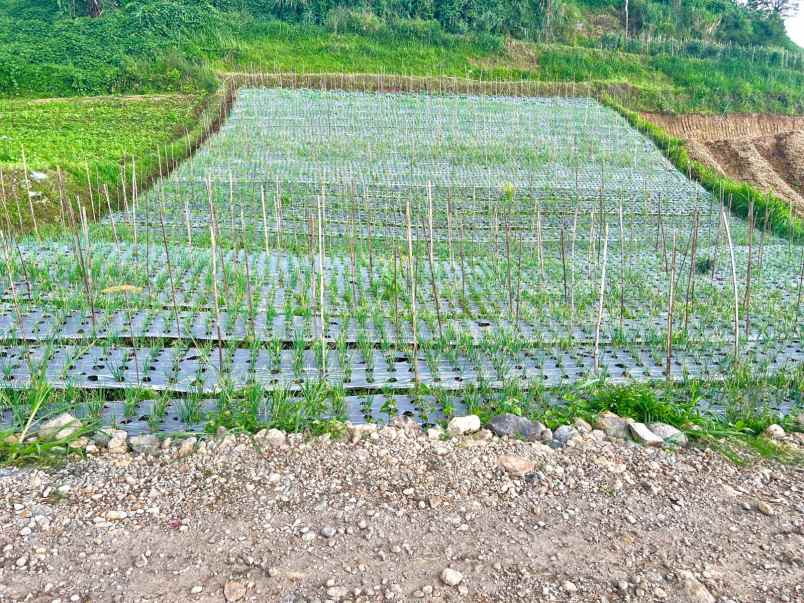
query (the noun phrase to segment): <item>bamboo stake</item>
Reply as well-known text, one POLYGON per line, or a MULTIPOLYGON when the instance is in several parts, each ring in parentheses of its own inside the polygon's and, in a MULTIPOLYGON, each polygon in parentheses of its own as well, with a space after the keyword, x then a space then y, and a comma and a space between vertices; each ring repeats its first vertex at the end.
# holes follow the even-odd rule
POLYGON ((431 282, 436 312, 439 331, 439 338, 443 338, 443 329, 438 291, 436 280, 434 261, 433 226, 433 205, 431 183, 428 181, 428 222, 429 226, 428 245, 428 251, 430 270, 431 282))
POLYGON ((666 353, 666 362, 665 371, 667 380, 670 381, 672 376, 673 330, 673 315, 674 309, 675 287, 676 257, 676 244, 677 234, 674 229, 672 241, 672 254, 670 278, 668 304, 667 330, 666 353))
POLYGON ((221 321, 219 299, 217 280, 217 252, 216 248, 217 244, 216 238, 215 217, 211 177, 207 175, 207 181, 208 201, 210 212, 210 220, 209 224, 211 248, 212 270, 212 279, 214 306, 216 321, 216 328, 218 341, 219 373, 223 373, 224 369, 223 352, 223 344, 221 330, 221 321))
POLYGON ((735 364, 739 362, 739 300, 736 267, 736 263, 728 219, 724 208, 721 208, 721 219, 723 222, 730 254, 734 305, 734 358, 735 364))
POLYGON ((699 212, 696 208, 694 215, 694 224, 691 247, 691 254, 686 297, 685 302, 684 325, 684 333, 686 337, 688 333, 688 324, 691 305, 694 301, 695 274, 697 267, 697 244, 699 224, 699 212))
POLYGON ((103 193, 104 193, 111 222, 115 244, 115 245, 119 252, 119 241, 114 213, 112 210, 110 198, 107 186, 104 183, 103 188, 103 193))
POLYGON ((563 268, 564 282, 564 303, 566 304, 568 300, 569 294, 567 290, 567 261, 566 254, 564 251, 564 220, 561 220, 560 244, 561 256, 561 264, 563 268))
POLYGON ((624 333, 624 265, 625 261, 624 252, 624 244, 625 240, 623 218, 623 208, 622 197, 620 197, 618 211, 620 238, 620 319, 619 324, 621 336, 624 333))
POLYGON ((177 331, 177 337, 181 340, 181 329, 174 277, 167 238, 164 219, 164 189, 160 189, 160 197, 159 215, 162 237, 171 289, 172 300, 177 331))
POLYGON ((599 350, 600 344, 600 335, 603 317, 604 300, 607 262, 608 242, 608 224, 604 224, 603 247, 603 261, 601 271, 601 276, 599 293, 598 312, 595 335, 594 358, 594 368, 596 373, 599 372, 600 366, 599 350))
POLYGON ((753 199, 749 203, 748 220, 749 218, 748 243, 748 251, 746 275, 746 280, 744 301, 745 323, 745 335, 748 339, 750 332, 750 294, 751 288, 752 266, 753 239, 754 223, 755 221, 753 199))
POLYGON ((322 360, 321 375, 322 379, 326 377, 326 364, 327 358, 325 336, 325 323, 326 319, 324 289, 324 239, 323 234, 324 206, 323 187, 322 190, 322 195, 318 200, 318 233, 319 267, 320 280, 319 281, 319 299, 320 305, 321 327, 320 337, 322 360))
POLYGON ((260 193, 262 216, 263 230, 263 234, 266 257, 266 260, 269 253, 269 234, 267 220, 267 216, 265 198, 265 190, 264 185, 261 185, 260 193))
POLYGON ((23 172, 30 213, 35 234, 37 239, 41 239, 33 206, 29 177, 28 176, 28 168, 24 148, 21 148, 21 153, 23 165, 23 172))
POLYGON ((412 237, 411 212, 410 201, 409 197, 406 202, 406 220, 409 268, 411 281, 410 287, 411 291, 411 306, 412 326, 413 348, 413 362, 415 385, 418 387, 420 381, 419 377, 418 360, 418 347, 417 326, 416 303, 416 274, 414 264, 412 237))

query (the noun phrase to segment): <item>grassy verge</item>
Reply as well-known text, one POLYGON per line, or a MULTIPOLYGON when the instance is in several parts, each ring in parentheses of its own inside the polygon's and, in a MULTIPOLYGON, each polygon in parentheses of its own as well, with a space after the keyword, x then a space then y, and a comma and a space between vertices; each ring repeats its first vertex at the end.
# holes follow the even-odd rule
POLYGON ((600 98, 605 104, 617 111, 634 127, 647 136, 656 144, 682 173, 689 174, 717 198, 723 199, 727 205, 731 205, 733 211, 743 217, 747 217, 749 208, 752 204, 757 215, 763 215, 768 209, 769 223, 776 235, 794 240, 801 240, 804 236, 804 221, 793 213, 790 204, 778 197, 761 191, 750 185, 721 176, 713 169, 690 158, 684 141, 674 137, 636 112, 626 107, 610 95, 604 95, 600 98))
MULTIPOLYGON (((439 408, 445 418, 436 422, 444 424, 453 414, 455 400, 465 404, 466 412, 479 415, 484 423, 497 414, 510 413, 538 420, 553 428, 581 417, 592 423, 604 410, 645 423, 663 422, 681 429, 693 442, 716 448, 737 462, 763 457, 800 464, 804 461, 800 452, 773 442, 762 435, 770 424, 780 424, 787 432, 804 431, 803 413, 804 367, 767 376, 738 369, 725 380, 709 381, 690 379, 678 382, 633 383, 622 386, 598 380, 550 389, 514 380, 498 390, 482 384, 455 391, 423 386, 414 391, 384 393, 383 409, 387 409, 389 419, 395 416, 396 396, 405 394, 418 399, 421 407, 439 408), (779 400, 785 401, 785 413, 778 411, 779 400)), ((42 384, 20 391, 0 391, 0 411, 10 416, 10 423, 0 431, 0 464, 53 461, 70 452, 69 443, 102 425, 101 413, 112 392, 72 390, 60 392, 42 384), (36 437, 37 427, 44 421, 66 411, 80 418, 82 428, 63 441, 39 441, 36 437)), ((306 433, 341 432, 346 416, 343 387, 310 382, 298 393, 279 389, 267 390, 255 385, 238 391, 224 390, 217 397, 214 410, 192 416, 191 420, 212 435, 220 428, 251 433, 267 428, 306 433)), ((145 419, 153 432, 159 432, 168 399, 167 394, 129 390, 122 401, 135 417, 140 417, 139 404, 147 400, 152 416, 145 419)), ((366 394, 369 404, 373 395, 366 394)))
POLYGON ((5 205, 2 226, 20 232, 30 232, 35 226, 45 228, 64 219, 62 196, 74 203, 77 197, 86 208, 90 219, 105 214, 109 206, 118 207, 122 200, 122 181, 130 188, 134 177, 142 191, 152 179, 190 155, 220 123, 232 100, 232 91, 222 87, 218 92, 206 96, 173 94, 130 97, 100 97, 35 100, 12 99, 0 100, 0 121, 9 125, 0 138, 0 168, 3 178, 0 200, 5 205), (26 183, 23 161, 27 165, 28 173, 39 172, 26 183), (63 195, 59 190, 59 170, 63 177, 63 195), (108 189, 109 200, 99 196, 108 189), (27 201, 29 187, 32 192, 31 203, 27 201))

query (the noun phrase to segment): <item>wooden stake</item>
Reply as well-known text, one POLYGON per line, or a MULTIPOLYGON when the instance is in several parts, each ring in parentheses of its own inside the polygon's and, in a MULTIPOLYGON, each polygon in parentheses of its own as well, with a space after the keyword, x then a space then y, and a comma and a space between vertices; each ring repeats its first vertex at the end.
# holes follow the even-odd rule
POLYGON ((608 239, 608 224, 605 224, 603 238, 603 259, 601 271, 601 276, 599 293, 598 312, 595 335, 594 358, 594 368, 596 373, 599 372, 600 366, 599 350, 600 344, 600 335, 603 317, 605 286, 607 261, 608 239))
POLYGON ((735 364, 739 363, 739 298, 737 281, 736 264, 733 245, 727 216, 724 208, 721 208, 721 219, 723 223, 729 249, 731 262, 731 270, 733 291, 734 303, 734 358, 735 364))
POLYGON ((667 330, 666 353, 666 364, 665 369, 666 379, 670 382, 672 374, 671 370, 672 366, 673 336, 673 319, 675 288, 676 256, 676 240, 677 236, 674 229, 672 241, 672 254, 670 278, 668 304, 667 330))
POLYGON ((408 256, 411 285, 410 283, 411 297, 412 331, 413 343, 413 362, 415 385, 418 387, 420 381, 419 377, 418 362, 418 348, 417 325, 416 302, 416 273, 414 263, 412 236, 411 214, 410 199, 408 198, 406 202, 406 222, 408 249, 408 256))

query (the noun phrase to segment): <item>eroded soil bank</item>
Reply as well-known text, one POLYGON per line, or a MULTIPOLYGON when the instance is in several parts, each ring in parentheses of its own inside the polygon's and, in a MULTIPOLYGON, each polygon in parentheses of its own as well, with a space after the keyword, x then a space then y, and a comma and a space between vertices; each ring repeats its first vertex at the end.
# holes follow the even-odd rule
POLYGON ((715 168, 720 173, 734 179, 749 182, 760 190, 772 192, 792 203, 800 215, 804 215, 804 116, 796 117, 754 114, 736 114, 723 116, 644 114, 644 116, 675 136, 686 140, 692 158, 715 168))

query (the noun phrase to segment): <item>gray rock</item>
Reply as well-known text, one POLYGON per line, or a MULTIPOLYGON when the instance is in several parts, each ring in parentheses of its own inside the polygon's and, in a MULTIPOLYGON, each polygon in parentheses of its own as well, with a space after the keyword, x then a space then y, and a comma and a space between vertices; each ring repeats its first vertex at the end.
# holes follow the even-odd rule
POLYGON ((574 426, 577 431, 582 434, 589 434, 592 430, 592 426, 588 422, 583 419, 579 417, 574 420, 574 426))
POLYGON ((31 171, 29 174, 29 179, 37 183, 46 182, 50 177, 45 173, 37 171, 31 171))
POLYGON ((541 432, 539 438, 542 442, 547 443, 551 442, 553 439, 553 431, 550 429, 545 427, 541 432))
POLYGON ((645 424, 635 422, 629 424, 629 428, 632 435, 636 441, 646 446, 662 446, 664 442, 662 438, 652 432, 645 424))
POLYGON ((148 454, 155 455, 161 450, 161 442, 157 436, 150 434, 145 434, 132 437, 128 440, 131 448, 135 453, 142 454, 148 454))
POLYGON ((605 411, 598 416, 594 427, 603 431, 607 436, 611 438, 627 439, 631 436, 629 434, 628 421, 609 411, 605 411))
POLYGON ((78 432, 81 428, 81 421, 69 413, 63 413, 55 417, 42 423, 38 432, 38 437, 43 440, 60 440, 68 438, 78 432))
POLYGON ((562 445, 566 445, 567 442, 573 438, 579 435, 578 431, 574 427, 567 425, 562 425, 557 428, 553 434, 553 439, 558 442, 562 445))
POLYGON ((452 436, 463 435, 476 432, 481 429, 481 423, 480 418, 476 415, 466 415, 468 416, 455 417, 448 423, 447 432, 452 436))
POLYGON ((658 423, 650 423, 648 426, 651 432, 663 439, 666 444, 684 447, 688 444, 688 437, 681 431, 672 425, 656 422, 658 423))
POLYGON ((521 438, 531 441, 537 440, 544 427, 541 423, 534 423, 527 418, 518 416, 510 413, 494 416, 490 421, 487 426, 489 430, 499 437, 521 438))
POLYGON ((333 538, 337 534, 337 530, 333 527, 329 526, 324 526, 320 531, 321 536, 328 539, 333 538))

